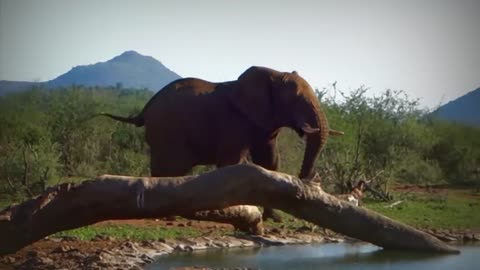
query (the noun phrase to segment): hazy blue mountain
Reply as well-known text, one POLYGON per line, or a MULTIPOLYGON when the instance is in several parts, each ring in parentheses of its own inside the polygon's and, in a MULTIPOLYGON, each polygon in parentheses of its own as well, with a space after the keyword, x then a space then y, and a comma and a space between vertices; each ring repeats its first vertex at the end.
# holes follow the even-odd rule
POLYGON ((66 73, 46 83, 49 87, 68 86, 73 84, 89 86, 115 86, 120 83, 122 87, 135 88, 146 88, 153 91, 157 91, 167 84, 181 77, 166 67, 160 62, 152 57, 142 55, 134 51, 127 51, 122 54, 108 61, 90 65, 76 66, 66 73))
POLYGON ((155 92, 159 90, 167 84, 182 77, 165 67, 162 63, 150 56, 145 56, 133 51, 127 51, 109 61, 88 65, 76 66, 69 71, 52 80, 45 82, 28 82, 6 81, 0 81, 0 95, 12 92, 16 92, 31 89, 32 86, 39 86, 45 88, 54 88, 64 86, 76 85, 93 86, 119 86, 127 88, 146 88, 155 92))
POLYGON ((480 127, 480 88, 472 91, 461 97, 449 102, 437 109, 434 113, 435 116, 441 119, 452 121, 469 125, 474 126, 480 127))

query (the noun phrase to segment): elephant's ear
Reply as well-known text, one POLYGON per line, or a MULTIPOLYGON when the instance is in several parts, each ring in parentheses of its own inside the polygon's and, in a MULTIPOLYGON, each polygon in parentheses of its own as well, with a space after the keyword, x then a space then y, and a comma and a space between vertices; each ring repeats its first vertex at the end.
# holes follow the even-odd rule
POLYGON ((259 67, 251 67, 240 75, 234 88, 229 95, 230 101, 237 110, 250 121, 254 123, 257 128, 269 130, 272 126, 273 121, 272 94, 272 80, 274 71, 267 68, 259 67))

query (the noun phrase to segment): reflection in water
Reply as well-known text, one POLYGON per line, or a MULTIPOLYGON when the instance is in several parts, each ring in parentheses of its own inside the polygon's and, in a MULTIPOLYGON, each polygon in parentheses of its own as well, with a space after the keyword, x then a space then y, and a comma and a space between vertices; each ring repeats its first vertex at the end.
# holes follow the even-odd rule
POLYGON ((220 268, 225 267, 233 268, 238 267, 248 267, 266 269, 372 269, 433 269, 437 270, 448 269, 480 269, 477 262, 480 262, 480 246, 460 246, 461 255, 436 255, 418 252, 396 251, 386 251, 369 244, 317 244, 315 245, 294 245, 263 248, 209 250, 190 253, 178 253, 162 257, 146 269, 168 269, 172 267, 191 266, 199 266, 220 268))

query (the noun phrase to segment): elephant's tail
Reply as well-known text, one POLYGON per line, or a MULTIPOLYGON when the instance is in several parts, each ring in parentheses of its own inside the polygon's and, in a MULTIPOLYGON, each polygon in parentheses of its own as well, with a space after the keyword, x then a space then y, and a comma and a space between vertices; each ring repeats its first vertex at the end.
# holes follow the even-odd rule
POLYGON ((118 116, 107 113, 102 112, 95 115, 98 116, 106 116, 115 120, 126 123, 133 124, 138 127, 143 126, 144 124, 144 120, 142 114, 132 117, 126 117, 118 116))

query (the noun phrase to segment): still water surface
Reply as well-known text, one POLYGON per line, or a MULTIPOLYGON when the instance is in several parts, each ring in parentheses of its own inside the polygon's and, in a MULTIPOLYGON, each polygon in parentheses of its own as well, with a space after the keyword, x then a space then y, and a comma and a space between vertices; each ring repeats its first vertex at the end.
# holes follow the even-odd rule
POLYGON ((260 248, 213 250, 198 251, 190 253, 175 253, 171 255, 160 257, 158 261, 145 268, 149 270, 169 269, 174 267, 191 266, 198 266, 219 268, 226 267, 232 268, 241 267, 248 267, 264 269, 340 269, 344 270, 353 269, 365 269, 374 270, 383 269, 394 270, 398 269, 405 270, 427 269, 442 270, 480 270, 480 246, 460 246, 461 254, 457 255, 435 255, 413 252, 384 251, 377 247, 369 244, 315 244, 313 245, 292 245, 260 248))

